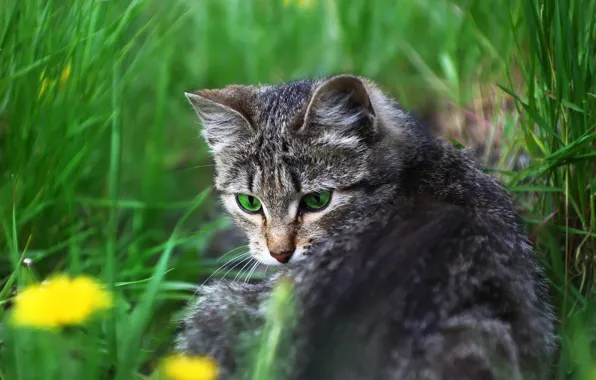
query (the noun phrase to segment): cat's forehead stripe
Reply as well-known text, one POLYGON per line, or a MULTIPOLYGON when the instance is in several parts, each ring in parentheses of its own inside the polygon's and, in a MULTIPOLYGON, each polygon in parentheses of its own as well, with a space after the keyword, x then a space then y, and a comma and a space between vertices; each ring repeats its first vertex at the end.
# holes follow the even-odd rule
POLYGON ((249 172, 247 175, 247 186, 248 188, 250 193, 254 193, 254 176, 255 176, 254 172, 249 172))
POLYGON ((296 193, 300 193, 302 188, 300 179, 298 174, 295 170, 291 169, 289 171, 291 181, 294 186, 294 189, 296 193))
POLYGON ((260 120, 260 126, 267 128, 285 128, 288 124, 299 111, 304 108, 311 95, 314 81, 297 81, 273 87, 267 87, 261 90, 259 94, 259 100, 261 105, 260 120))
POLYGON ((255 180, 254 188, 258 194, 271 199, 280 199, 292 197, 296 194, 295 186, 291 172, 285 165, 274 165, 268 172, 261 171, 259 176, 255 180))

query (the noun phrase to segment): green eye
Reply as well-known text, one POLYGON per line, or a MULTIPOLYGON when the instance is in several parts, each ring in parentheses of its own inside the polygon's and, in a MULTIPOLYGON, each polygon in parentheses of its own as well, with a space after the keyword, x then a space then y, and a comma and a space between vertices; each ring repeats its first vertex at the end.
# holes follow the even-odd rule
POLYGON ((324 208, 329 204, 331 197, 331 191, 324 190, 326 191, 315 192, 305 195, 302 199, 302 203, 306 209, 312 211, 316 211, 320 210, 324 208))
POLYGON ((256 197, 246 194, 237 194, 236 197, 237 202, 243 210, 249 213, 255 213, 261 210, 261 202, 256 197))

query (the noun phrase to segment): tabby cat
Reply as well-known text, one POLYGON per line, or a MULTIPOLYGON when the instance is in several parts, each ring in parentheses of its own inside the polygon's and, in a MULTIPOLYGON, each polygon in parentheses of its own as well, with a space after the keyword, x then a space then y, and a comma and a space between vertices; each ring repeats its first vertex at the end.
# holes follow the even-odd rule
POLYGON ((290 344, 285 353, 279 379, 545 379, 555 349, 554 318, 540 266, 523 232, 510 197, 497 180, 480 170, 469 153, 433 136, 370 80, 346 74, 322 79, 297 81, 274 86, 231 85, 221 89, 201 90, 186 94, 198 115, 215 164, 215 185, 227 210, 248 238, 251 257, 278 270, 271 278, 255 285, 223 280, 201 288, 182 323, 175 344, 179 352, 212 356, 219 364, 221 379, 243 378, 247 371, 243 339, 260 334, 271 289, 283 278, 292 280, 296 302, 296 323, 288 324, 290 344))

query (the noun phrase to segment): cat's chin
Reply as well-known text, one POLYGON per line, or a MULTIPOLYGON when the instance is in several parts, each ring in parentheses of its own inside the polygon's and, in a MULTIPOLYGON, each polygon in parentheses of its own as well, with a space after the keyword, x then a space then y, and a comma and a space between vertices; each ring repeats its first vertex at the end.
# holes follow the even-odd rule
POLYGON ((281 263, 270 255, 268 251, 259 251, 255 253, 253 251, 252 257, 258 261, 262 264, 269 266, 288 266, 299 265, 303 263, 307 258, 306 251, 303 247, 298 247, 287 263, 281 263))
POLYGON ((251 256, 258 261, 260 263, 267 266, 281 266, 286 265, 281 263, 275 259, 266 252, 259 252, 251 254, 253 255, 251 256))

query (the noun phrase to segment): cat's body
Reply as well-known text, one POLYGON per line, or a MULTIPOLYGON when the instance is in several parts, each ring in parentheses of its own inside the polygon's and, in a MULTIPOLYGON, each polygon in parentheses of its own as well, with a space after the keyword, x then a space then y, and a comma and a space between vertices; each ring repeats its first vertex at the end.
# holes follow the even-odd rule
POLYGON ((279 264, 279 274, 260 284, 221 283, 203 287, 181 326, 177 347, 182 352, 214 356, 221 365, 223 379, 243 375, 240 349, 247 333, 261 331, 267 297, 278 276, 291 278, 297 297, 297 324, 293 332, 284 379, 488 379, 545 378, 554 348, 553 318, 536 259, 520 230, 512 203, 500 183, 478 169, 466 153, 432 137, 369 81, 342 75, 327 80, 295 82, 276 87, 237 86, 215 91, 202 91, 188 96, 205 126, 205 136, 213 152, 217 169, 216 186, 222 192, 225 205, 249 237, 253 256, 266 264, 279 264))

